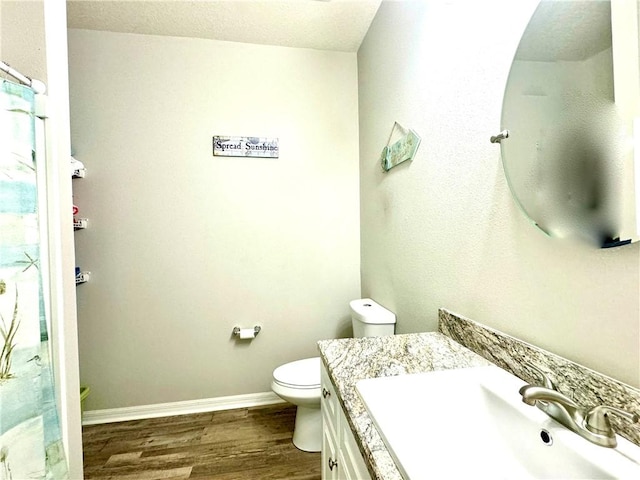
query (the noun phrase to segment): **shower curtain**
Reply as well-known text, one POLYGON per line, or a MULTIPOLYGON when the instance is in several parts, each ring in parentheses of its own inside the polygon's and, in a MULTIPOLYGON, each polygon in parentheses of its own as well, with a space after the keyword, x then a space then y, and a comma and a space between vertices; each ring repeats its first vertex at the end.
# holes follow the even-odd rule
POLYGON ((30 88, 0 79, 0 480, 47 479, 66 479, 68 475, 57 415, 50 358, 40 259, 40 244, 37 191, 34 93, 30 88))

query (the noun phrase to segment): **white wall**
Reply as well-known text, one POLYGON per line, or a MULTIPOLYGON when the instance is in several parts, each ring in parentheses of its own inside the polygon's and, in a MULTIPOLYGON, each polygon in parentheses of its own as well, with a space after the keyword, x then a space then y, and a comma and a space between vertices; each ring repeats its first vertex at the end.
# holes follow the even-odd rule
POLYGON ((362 295, 370 296, 397 313, 399 332, 436 330, 438 307, 445 307, 635 386, 640 386, 639 244, 608 250, 591 249, 548 239, 525 219, 510 196, 501 165, 499 148, 488 141, 499 130, 502 99, 511 61, 535 2, 488 1, 478 2, 460 0, 445 2, 383 2, 358 54, 359 76, 362 295), (423 140, 416 158, 382 174, 378 160, 394 121, 416 130, 423 140))
POLYGON ((69 30, 72 151, 88 168, 87 178, 74 181, 75 202, 90 222, 89 229, 75 233, 79 266, 92 272, 91 282, 78 287, 81 378, 91 389, 87 409, 100 409, 270 391, 271 370, 286 361, 317 355, 316 340, 350 334, 348 301, 360 296, 359 255, 357 74, 356 55, 192 39, 69 30), (279 137, 281 154, 278 159, 212 157, 212 135, 279 137), (263 330, 251 344, 240 344, 230 336, 234 326, 248 327, 260 324, 263 330))

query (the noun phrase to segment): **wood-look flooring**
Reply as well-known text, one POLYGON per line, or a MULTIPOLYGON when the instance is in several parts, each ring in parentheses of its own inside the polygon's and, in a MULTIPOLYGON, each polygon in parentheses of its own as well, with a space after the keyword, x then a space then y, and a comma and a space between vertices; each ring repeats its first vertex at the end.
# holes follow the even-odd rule
POLYGON ((237 480, 253 479, 260 480, 317 480, 321 478, 320 453, 309 453, 298 450, 291 442, 295 416, 295 407, 289 404, 267 406, 88 426, 83 427, 84 478, 91 480, 149 480, 153 479, 172 480, 194 479, 237 480))

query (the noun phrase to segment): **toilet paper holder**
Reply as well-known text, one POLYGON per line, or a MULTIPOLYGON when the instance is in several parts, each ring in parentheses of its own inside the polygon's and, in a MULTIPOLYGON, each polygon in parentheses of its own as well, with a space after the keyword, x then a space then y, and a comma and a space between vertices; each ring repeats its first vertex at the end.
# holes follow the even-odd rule
POLYGON ((237 326, 233 328, 232 333, 235 336, 237 336, 242 339, 253 338, 255 338, 261 330, 261 326, 257 325, 252 329, 251 335, 247 335, 247 334, 250 329, 243 329, 237 326))

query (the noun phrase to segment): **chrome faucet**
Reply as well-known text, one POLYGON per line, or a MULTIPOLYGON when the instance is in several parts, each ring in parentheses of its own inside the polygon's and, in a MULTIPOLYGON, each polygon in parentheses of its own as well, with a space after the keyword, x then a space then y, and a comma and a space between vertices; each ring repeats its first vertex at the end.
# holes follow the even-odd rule
POLYGON ((543 379, 544 386, 526 385, 520 388, 519 392, 522 396, 522 401, 529 405, 535 405, 564 426, 595 444, 606 447, 615 448, 617 444, 615 433, 610 424, 608 416, 612 413, 633 423, 640 421, 640 417, 635 413, 631 413, 615 407, 602 405, 587 409, 579 407, 572 399, 557 391, 549 378, 535 366, 528 364, 530 368, 537 372, 543 379))

